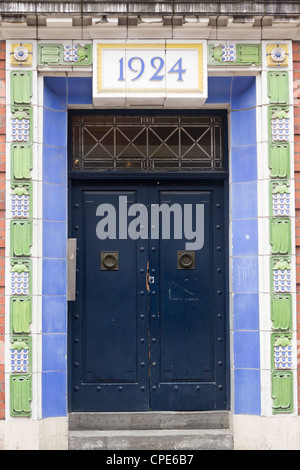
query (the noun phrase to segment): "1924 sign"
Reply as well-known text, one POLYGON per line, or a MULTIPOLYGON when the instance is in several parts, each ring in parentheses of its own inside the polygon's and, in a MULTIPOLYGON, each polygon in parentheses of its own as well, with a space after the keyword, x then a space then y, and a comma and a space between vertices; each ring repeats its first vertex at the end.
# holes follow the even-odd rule
POLYGON ((199 107, 207 97, 206 46, 205 41, 196 41, 192 43, 181 41, 143 41, 135 42, 123 41, 107 42, 95 41, 94 50, 94 104, 100 106, 106 106, 110 104, 120 107, 133 104, 134 105, 158 106, 163 105, 187 107, 199 107))

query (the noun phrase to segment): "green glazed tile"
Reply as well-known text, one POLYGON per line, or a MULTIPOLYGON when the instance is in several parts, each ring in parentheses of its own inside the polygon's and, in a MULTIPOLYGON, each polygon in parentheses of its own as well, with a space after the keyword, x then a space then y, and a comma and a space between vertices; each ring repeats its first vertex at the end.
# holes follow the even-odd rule
POLYGON ((32 389, 32 379, 31 375, 22 374, 18 375, 14 374, 10 376, 10 415, 13 417, 31 417, 31 411, 32 389))
POLYGON ((293 371, 273 371, 271 375, 272 389, 271 395, 272 395, 273 402, 272 406, 273 414, 284 413, 289 413, 293 412, 293 371))
POLYGON ((32 96, 32 72, 28 71, 12 71, 11 74, 11 84, 10 82, 11 90, 11 98, 12 104, 16 106, 24 104, 30 104, 32 96))

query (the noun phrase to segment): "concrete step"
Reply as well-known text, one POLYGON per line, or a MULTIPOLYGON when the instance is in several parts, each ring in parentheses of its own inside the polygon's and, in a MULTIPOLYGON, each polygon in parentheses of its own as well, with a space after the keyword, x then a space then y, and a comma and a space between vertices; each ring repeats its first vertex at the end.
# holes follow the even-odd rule
POLYGON ((233 438, 231 432, 227 429, 202 429, 198 430, 194 429, 167 429, 163 430, 159 429, 153 430, 129 430, 115 431, 109 430, 95 431, 69 431, 69 450, 117 450, 121 451, 134 450, 180 450, 233 450, 233 438))
POLYGON ((130 412, 114 413, 73 413, 69 415, 69 450, 75 450, 206 450, 231 450, 233 446, 233 438, 229 428, 229 413, 225 411, 214 411, 210 412, 142 412, 134 413, 130 412))
POLYGON ((225 411, 211 411, 207 412, 124 412, 120 413, 114 412, 110 413, 71 413, 69 416, 69 431, 90 430, 143 430, 166 429, 227 429, 229 426, 229 414, 225 411))

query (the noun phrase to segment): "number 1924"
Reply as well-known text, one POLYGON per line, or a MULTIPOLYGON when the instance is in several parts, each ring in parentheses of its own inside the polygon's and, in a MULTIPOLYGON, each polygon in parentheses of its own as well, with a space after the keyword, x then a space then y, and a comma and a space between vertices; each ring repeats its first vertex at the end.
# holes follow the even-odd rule
MULTIPOLYGON (((149 81, 159 81, 163 80, 164 76, 163 70, 165 62, 163 58, 157 56, 151 58, 150 63, 151 67, 155 70, 149 81)), ((140 57, 133 57, 128 60, 128 67, 130 71, 136 74, 136 76, 130 80, 133 81, 138 80, 143 74, 145 70, 145 64, 144 60, 140 57)), ((178 74, 177 81, 183 81, 183 74, 187 71, 182 66, 182 58, 179 58, 175 64, 171 68, 167 73, 172 74, 178 74)), ((119 76, 118 81, 124 81, 124 58, 119 59, 119 76)))

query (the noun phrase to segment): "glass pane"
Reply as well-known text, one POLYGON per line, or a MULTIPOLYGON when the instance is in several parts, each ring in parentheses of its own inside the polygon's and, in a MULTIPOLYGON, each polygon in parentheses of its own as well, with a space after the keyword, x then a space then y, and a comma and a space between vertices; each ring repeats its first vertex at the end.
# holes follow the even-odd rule
POLYGON ((144 128, 138 127, 137 128, 120 126, 116 131, 116 153, 117 157, 128 158, 146 158, 146 133, 144 128))
POLYGON ((160 159, 179 157, 179 142, 178 137, 179 133, 177 128, 167 127, 162 127, 152 126, 149 130, 149 154, 150 158, 162 158, 160 159))
POLYGON ((128 113, 128 114, 103 115, 89 114, 73 116, 72 127, 72 143, 73 169, 90 170, 170 171, 213 170, 222 170, 223 166, 222 141, 222 121, 220 116, 175 115, 171 114, 145 115, 128 113))
POLYGON ((182 130, 182 137, 181 141, 182 155, 183 157, 196 158, 212 159, 213 157, 212 140, 211 129, 207 127, 191 127, 185 126, 182 130))

